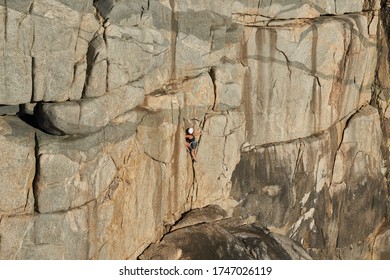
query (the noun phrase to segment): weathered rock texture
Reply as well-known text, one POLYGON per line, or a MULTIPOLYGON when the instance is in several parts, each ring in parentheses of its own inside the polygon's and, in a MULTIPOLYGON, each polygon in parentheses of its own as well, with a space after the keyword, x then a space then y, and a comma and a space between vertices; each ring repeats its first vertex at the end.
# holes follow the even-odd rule
POLYGON ((284 1, 220 0, 213 1, 135 0, 0 0, 0 141, 2 160, 0 171, 0 259, 130 259, 155 257, 146 248, 165 248, 161 258, 208 258, 200 251, 191 253, 186 239, 180 250, 170 245, 185 232, 207 235, 207 241, 224 240, 221 244, 240 244, 238 251, 225 250, 212 258, 307 258, 303 251, 297 255, 265 248, 293 248, 297 241, 314 259, 389 259, 388 193, 389 189, 390 121, 389 2, 376 0, 342 1, 326 0, 284 1), (214 204, 222 209, 224 221, 212 221, 179 229, 177 222, 186 212, 214 204), (197 162, 192 162, 185 147, 185 128, 193 126, 198 136, 197 162), (242 255, 248 238, 254 242, 249 246, 257 255, 242 255), (216 230, 225 231, 222 237, 216 230))
POLYGON ((271 232, 260 225, 236 218, 226 218, 226 212, 215 206, 209 206, 205 208, 192 210, 185 215, 158 244, 153 244, 145 250, 139 258, 144 259, 177 260, 182 259, 187 260, 196 259, 200 260, 221 259, 262 260, 281 259, 286 260, 311 259, 310 257, 300 245, 288 238, 271 232))

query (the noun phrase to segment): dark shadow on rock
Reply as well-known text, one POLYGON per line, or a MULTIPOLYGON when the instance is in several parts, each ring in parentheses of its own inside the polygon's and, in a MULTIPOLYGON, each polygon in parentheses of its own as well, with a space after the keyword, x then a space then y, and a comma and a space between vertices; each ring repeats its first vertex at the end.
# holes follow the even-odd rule
POLYGON ((184 216, 176 226, 173 226, 171 232, 167 233, 159 243, 151 244, 139 257, 139 259, 148 260, 154 259, 165 260, 173 259, 190 260, 267 260, 276 259, 281 260, 304 259, 311 259, 310 257, 300 245, 286 237, 275 233, 271 233, 268 229, 256 223, 252 223, 247 220, 239 218, 228 218, 226 212, 217 206, 213 205, 200 209, 196 209, 191 211, 184 216))
POLYGON ((37 129, 41 130, 35 117, 35 116, 27 114, 20 114, 19 117, 21 120, 30 126, 36 129, 37 129))

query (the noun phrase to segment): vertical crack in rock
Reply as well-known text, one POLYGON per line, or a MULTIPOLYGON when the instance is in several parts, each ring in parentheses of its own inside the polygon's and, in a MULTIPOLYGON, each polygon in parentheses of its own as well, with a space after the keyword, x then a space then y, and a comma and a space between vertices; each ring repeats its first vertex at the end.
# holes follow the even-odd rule
MULTIPOLYGON (((29 204, 29 200, 30 194, 33 188, 29 189, 28 190, 26 196, 26 198, 25 203, 23 208, 23 212, 25 212, 29 204)), ((34 200, 35 202, 35 199, 34 200)))
POLYGON ((315 23, 311 25, 312 29, 312 33, 313 33, 312 37, 312 41, 311 58, 311 72, 312 76, 316 76, 317 68, 317 56, 318 38, 318 29, 315 23))
MULTIPOLYGON (((77 34, 76 38, 81 38, 80 35, 81 31, 81 27, 83 20, 84 14, 87 8, 87 3, 85 0, 83 7, 83 9, 80 15, 80 22, 78 27, 77 28, 77 34)), ((78 46, 77 39, 74 46, 74 51, 76 54, 77 50, 77 44, 78 46)))
MULTIPOLYGON (((32 32, 31 47, 30 51, 31 61, 31 102, 34 102, 37 98, 34 96, 36 95, 35 91, 35 87, 37 86, 35 83, 35 78, 36 63, 35 59, 36 59, 33 55, 33 49, 35 44, 36 34, 35 28, 35 24, 33 22, 32 32)), ((32 1, 30 5, 28 10, 30 15, 31 15, 34 5, 34 1, 32 1)))
MULTIPOLYGON (((109 92, 109 78, 110 74, 109 73, 111 69, 110 65, 111 63, 110 64, 110 59, 107 58, 106 61, 106 72, 105 83, 106 89, 105 87, 105 92, 109 92)), ((103 39, 106 46, 107 48, 107 41, 106 32, 104 31, 103 35, 103 39)), ((90 77, 86 77, 86 79, 88 78, 90 77)))
MULTIPOLYGON (((372 23, 373 25, 374 20, 376 17, 375 13, 374 12, 370 12, 368 15, 369 19, 368 17, 367 29, 370 30, 372 23)), ((378 37, 380 36, 377 34, 378 37)), ((376 32, 378 33, 380 32, 376 32)), ((376 38, 378 39, 380 38, 378 38, 376 38)))
POLYGON ((4 19, 3 25, 4 23, 4 41, 7 42, 7 32, 8 34, 7 30, 8 16, 8 8, 7 1, 9 0, 4 0, 4 17, 3 21, 4 19))
POLYGON ((228 125, 228 120, 226 116, 225 115, 226 121, 225 126, 223 130, 223 142, 222 159, 222 169, 221 173, 218 177, 217 179, 219 180, 223 177, 225 177, 226 179, 227 166, 225 163, 226 155, 226 149, 227 137, 233 133, 235 132, 226 133, 226 132, 228 125))
POLYGON ((223 172, 222 174, 226 179, 226 174, 225 174, 228 170, 227 166, 225 162, 226 158, 226 150, 227 140, 228 136, 232 134, 233 132, 226 133, 226 131, 228 127, 228 119, 225 115, 226 121, 225 126, 223 131, 224 141, 223 145, 222 164, 223 169, 222 172, 223 172))
POLYGON ((318 31, 317 27, 315 23, 311 24, 313 36, 312 34, 312 38, 311 59, 311 70, 310 74, 313 78, 312 90, 312 94, 311 109, 314 115, 313 120, 313 126, 316 131, 317 127, 317 119, 321 119, 321 115, 317 118, 316 114, 320 114, 321 102, 320 95, 317 91, 318 82, 317 81, 318 78, 316 78, 317 74, 317 58, 318 36, 318 31))
POLYGON ((194 162, 192 162, 192 171, 193 179, 191 187, 189 194, 191 205, 191 209, 192 207, 192 202, 193 204, 196 200, 198 195, 198 185, 196 175, 196 170, 194 164, 194 162))
MULTIPOLYGON (((4 23, 3 21, 4 28, 4 32, 3 36, 4 40, 3 52, 3 62, 2 60, 3 65, 4 73, 7 73, 7 68, 6 59, 4 59, 6 57, 6 53, 7 33, 8 12, 7 4, 7 0, 4 0, 4 23)), ((7 91, 8 85, 8 80, 6 75, 4 78, 4 89, 6 89, 7 91)))
MULTIPOLYGON (((82 38, 83 40, 87 40, 80 36, 82 30, 81 26, 83 22, 83 18, 87 9, 88 1, 84 1, 84 3, 82 11, 80 17, 80 23, 78 27, 77 28, 77 34, 74 47, 74 53, 77 53, 78 43, 78 39, 82 38)), ((73 68, 72 79, 70 85, 71 86, 73 86, 77 78, 77 71, 78 65, 83 59, 79 60, 81 61, 73 61, 74 63, 73 68)), ((85 77, 84 85, 85 84, 87 79, 87 74, 85 77)))
POLYGON ((33 9, 34 5, 34 1, 32 1, 29 6, 28 11, 28 12, 31 16, 33 9))
POLYGON ((335 169, 336 159, 337 155, 340 150, 344 140, 345 132, 348 127, 351 120, 360 110, 360 109, 365 106, 362 106, 356 110, 350 115, 347 118, 339 140, 338 145, 336 149, 334 158, 332 164, 333 165, 331 171, 330 182, 330 186, 332 186, 333 182, 333 176, 335 169))
POLYGON ((217 92, 216 79, 216 75, 215 70, 212 66, 209 72, 209 75, 213 84, 213 94, 214 98, 212 107, 212 111, 214 111, 216 110, 217 96, 217 92))
MULTIPOLYGON (((109 25, 107 21, 109 19, 103 20, 103 16, 99 14, 97 7, 95 16, 98 18, 100 18, 100 21, 104 31, 103 30, 102 36, 105 46, 106 50, 108 46, 107 32, 107 28, 109 25)), ((105 83, 106 89, 105 87, 105 92, 108 92, 109 90, 109 72, 111 68, 110 61, 107 57, 106 62, 106 72, 105 83)), ((87 71, 86 77, 86 81, 88 81, 88 73, 87 71)), ((87 66, 88 67, 89 67, 88 63, 87 66)), ((93 40, 92 38, 91 43, 93 40)))
POLYGON ((150 0, 148 0, 146 4, 146 6, 145 8, 142 4, 141 8, 140 19, 142 20, 145 10, 146 11, 150 9, 150 0))
MULTIPOLYGON (((177 188, 180 186, 180 175, 183 171, 182 172, 183 167, 180 162, 181 157, 183 152, 183 135, 182 131, 183 127, 184 114, 182 106, 180 106, 180 103, 183 103, 183 107, 185 107, 186 101, 186 97, 184 94, 183 102, 179 101, 177 121, 177 127, 176 132, 174 136, 173 162, 172 166, 173 172, 174 187, 177 188)), ((190 189, 186 199, 186 203, 189 203, 189 198, 191 190, 190 189)), ((171 100, 171 111, 173 112, 174 105, 171 100)), ((175 201, 173 207, 176 207, 176 197, 171 201, 175 201)), ((172 116, 173 119, 173 113, 172 116)))
MULTIPOLYGON (((88 46, 86 57, 87 66, 86 71, 84 83, 82 91, 82 98, 84 98, 85 97, 89 79, 90 76, 92 71, 93 65, 97 56, 96 54, 95 57, 92 58, 90 54, 91 52, 90 46, 88 46)), ((107 88, 107 82, 106 83, 106 90, 107 88)), ((105 77, 106 81, 107 81, 107 77, 105 77)), ((90 43, 93 41, 92 39, 90 43)), ((75 69, 74 70, 75 72, 75 69)))
POLYGON ((31 102, 34 102, 35 98, 35 89, 34 89, 36 85, 35 84, 35 72, 36 66, 35 57, 33 56, 31 56, 31 102))
POLYGON ((278 51, 285 57, 286 61, 286 65, 289 72, 289 78, 291 82, 291 76, 292 72, 290 67, 291 63, 284 51, 281 50, 276 47, 275 47, 277 51, 278 51))
MULTIPOLYGON (((191 203, 196 201, 198 193, 198 186, 196 173, 196 169, 193 160, 192 163, 193 180, 191 188, 187 197, 187 202, 190 201, 191 201, 191 203)), ((206 122, 207 118, 207 114, 205 114, 203 118, 204 119, 200 121, 199 127, 202 132, 204 131, 204 129, 206 122)), ((198 139, 198 149, 201 142, 202 134, 201 134, 198 139)))
POLYGON ((169 0, 169 3, 171 7, 171 67, 170 71, 171 79, 174 80, 176 79, 176 49, 178 30, 178 21, 177 16, 175 10, 175 1, 173 0, 169 0))
POLYGON ((38 204, 37 195, 39 186, 38 185, 39 167, 39 141, 38 136, 36 131, 35 133, 34 139, 35 143, 35 174, 33 180, 33 184, 32 188, 33 194, 33 198, 34 210, 39 213, 38 208, 38 204))

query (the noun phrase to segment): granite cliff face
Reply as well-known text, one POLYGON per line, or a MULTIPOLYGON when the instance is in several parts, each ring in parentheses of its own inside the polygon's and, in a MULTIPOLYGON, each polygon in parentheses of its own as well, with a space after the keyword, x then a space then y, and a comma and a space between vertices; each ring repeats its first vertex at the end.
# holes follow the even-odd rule
POLYGON ((389 197, 390 73, 390 2, 375 0, 341 1, 335 0, 223 0, 208 1, 194 0, 0 0, 0 143, 2 159, 0 169, 0 259, 121 259, 152 258, 251 258, 388 259, 390 255, 389 197), (213 255, 203 254, 201 247, 194 251, 181 237, 189 234, 194 238, 207 236, 208 243, 236 250, 222 250, 213 255), (185 147, 185 129, 190 126, 200 133, 196 162, 192 162, 185 147), (202 217, 191 222, 191 216, 200 212, 202 217))

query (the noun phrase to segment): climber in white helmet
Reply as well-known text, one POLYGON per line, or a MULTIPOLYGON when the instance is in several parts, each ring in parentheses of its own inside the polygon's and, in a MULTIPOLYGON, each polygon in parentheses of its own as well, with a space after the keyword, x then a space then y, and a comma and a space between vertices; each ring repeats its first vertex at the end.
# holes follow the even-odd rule
MULTIPOLYGON (((195 149, 197 148, 198 144, 198 143, 195 137, 194 131, 195 130, 191 127, 186 130, 186 137, 185 135, 186 143, 186 147, 188 150, 190 154, 193 161, 196 161, 196 156, 195 149)), ((196 135, 200 135, 203 133, 200 133, 196 135)))

